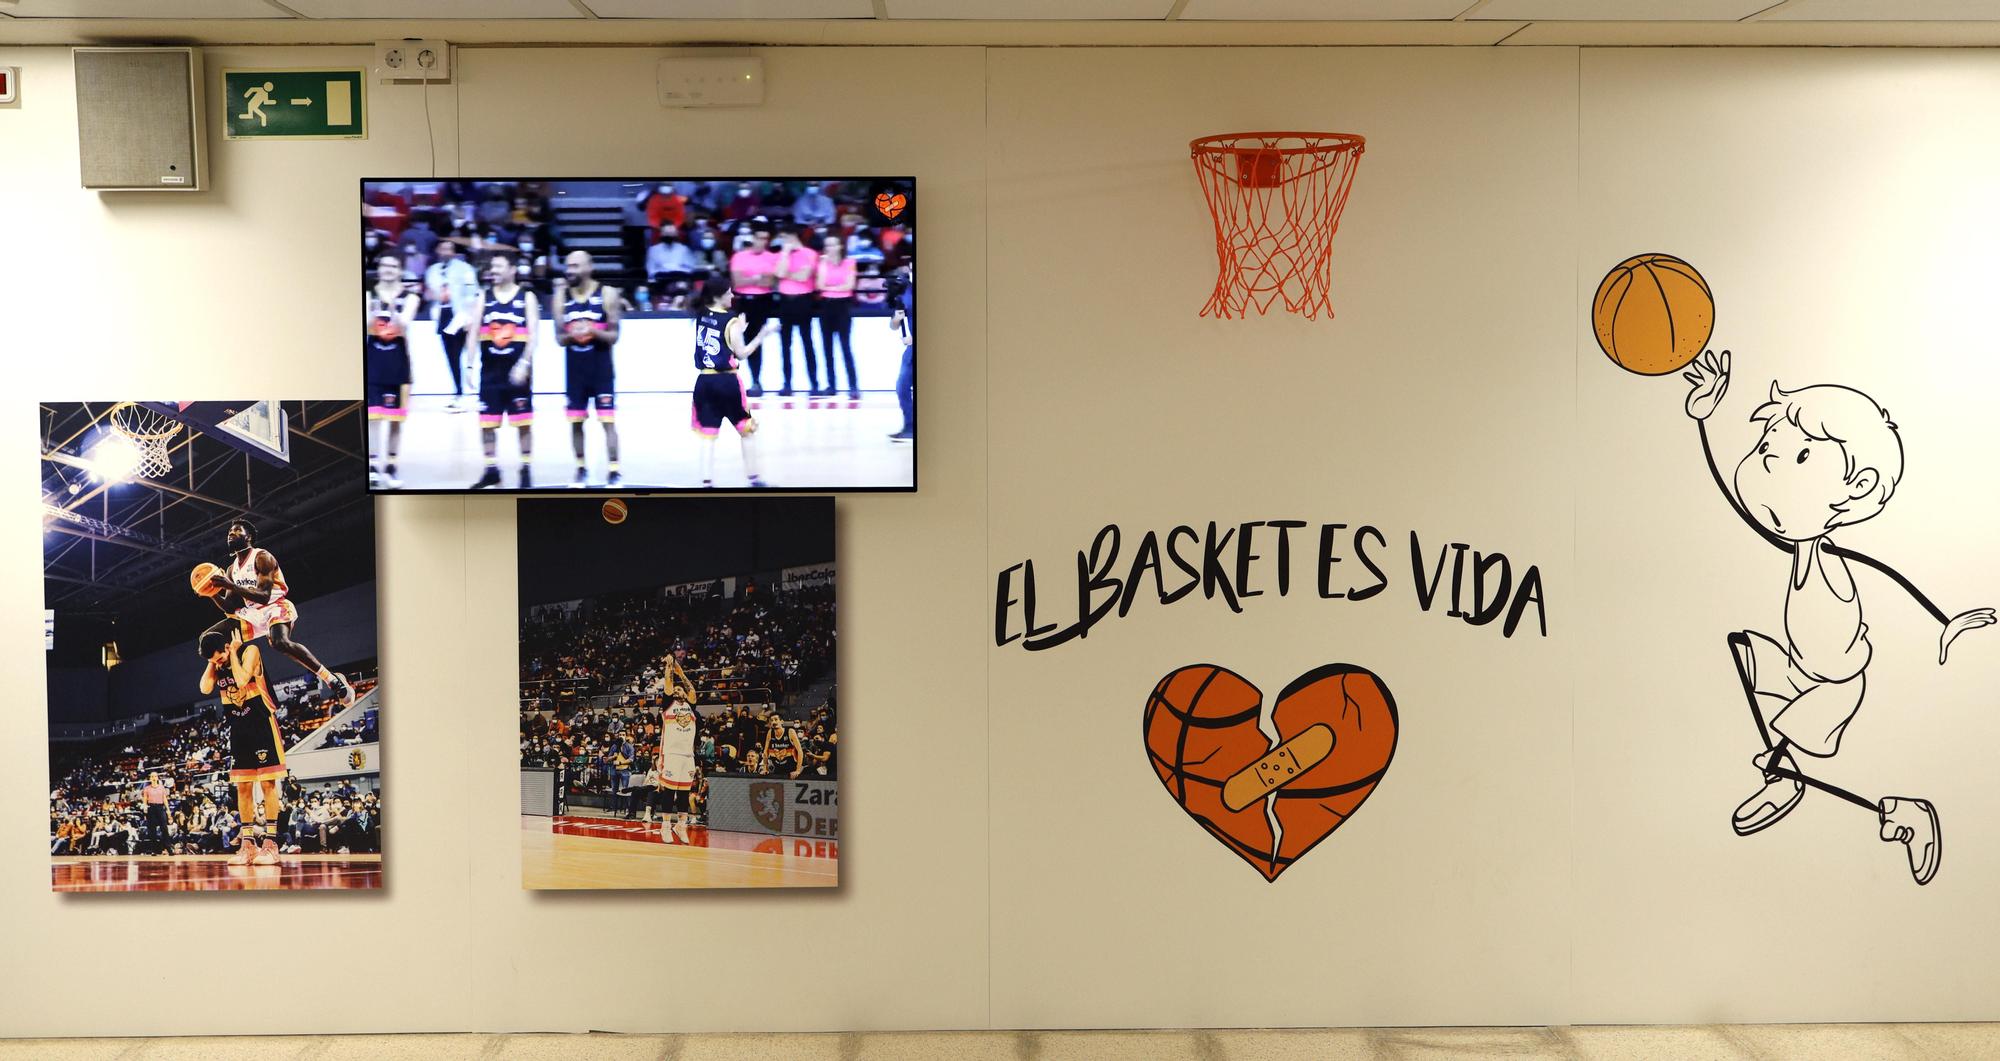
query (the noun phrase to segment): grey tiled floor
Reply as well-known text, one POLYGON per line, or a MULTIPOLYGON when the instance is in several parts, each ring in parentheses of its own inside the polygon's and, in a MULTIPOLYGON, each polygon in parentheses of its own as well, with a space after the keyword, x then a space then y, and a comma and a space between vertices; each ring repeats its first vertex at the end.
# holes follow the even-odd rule
POLYGON ((1730 1025, 1726 1026, 1332 1030, 1318 1031, 1003 1032, 695 1035, 444 1035, 119 1039, 0 1040, 0 1061, 348 1061, 487 1061, 517 1059, 540 1061, 926 1061, 933 1058, 1004 1061, 1312 1061, 1496 1058, 1577 1061, 1776 1061, 1789 1058, 1952 1061, 2000 1057, 2000 1024, 1730 1025))

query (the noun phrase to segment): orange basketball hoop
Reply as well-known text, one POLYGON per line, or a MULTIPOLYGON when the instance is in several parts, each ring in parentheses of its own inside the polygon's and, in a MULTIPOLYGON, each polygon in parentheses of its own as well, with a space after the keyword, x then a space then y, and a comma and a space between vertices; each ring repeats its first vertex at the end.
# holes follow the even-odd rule
POLYGON ((1214 291, 1200 315, 1230 318, 1245 316, 1251 307, 1265 314, 1274 300, 1282 297, 1286 310, 1314 319, 1323 311, 1330 317, 1330 250, 1365 143, 1363 136, 1337 133, 1256 132, 1210 136, 1191 141, 1191 155, 1214 221, 1219 272, 1214 291))

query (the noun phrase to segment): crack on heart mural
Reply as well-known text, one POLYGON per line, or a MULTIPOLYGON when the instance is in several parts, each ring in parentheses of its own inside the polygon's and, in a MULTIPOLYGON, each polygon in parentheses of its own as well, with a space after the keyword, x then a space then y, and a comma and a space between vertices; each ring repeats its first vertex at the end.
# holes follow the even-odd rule
POLYGON ((1254 683, 1224 667, 1212 664, 1183 665, 1161 679, 1146 700, 1142 728, 1147 757, 1167 792, 1186 813, 1220 843, 1271 882, 1354 816, 1385 775, 1395 754, 1399 723, 1395 702, 1387 686, 1372 671, 1335 662, 1310 670, 1286 685, 1270 706, 1267 731, 1263 693, 1254 683))

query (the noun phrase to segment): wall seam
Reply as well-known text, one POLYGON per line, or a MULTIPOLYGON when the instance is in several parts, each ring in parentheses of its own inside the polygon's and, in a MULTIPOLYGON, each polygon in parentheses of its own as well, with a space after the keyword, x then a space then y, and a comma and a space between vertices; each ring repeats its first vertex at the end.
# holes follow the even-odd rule
MULTIPOLYGON (((992 47, 981 47, 982 73, 982 122, 983 144, 982 171, 982 249, 984 290, 981 303, 984 369, 983 465, 984 469, 982 519, 985 557, 980 586, 984 593, 984 570, 990 570, 992 561, 991 540, 991 368, 993 361, 990 324, 992 262, 991 257, 992 218, 991 162, 993 147, 990 118, 991 102, 991 61, 992 47)), ((986 744, 987 821, 986 890, 986 998, 985 1027, 990 1030, 994 1027, 993 996, 994 935, 993 900, 994 823, 993 818, 993 705, 991 669, 992 652, 982 647, 985 664, 985 703, 988 732, 986 744)))

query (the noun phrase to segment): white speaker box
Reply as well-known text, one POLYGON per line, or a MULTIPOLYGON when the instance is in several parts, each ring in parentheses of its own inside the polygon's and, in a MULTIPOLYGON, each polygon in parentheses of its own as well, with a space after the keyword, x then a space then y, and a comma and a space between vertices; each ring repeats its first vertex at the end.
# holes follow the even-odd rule
POLYGON ((205 178, 201 123, 202 75, 199 51, 186 47, 81 47, 72 49, 78 119, 80 174, 85 189, 199 191, 205 178))

